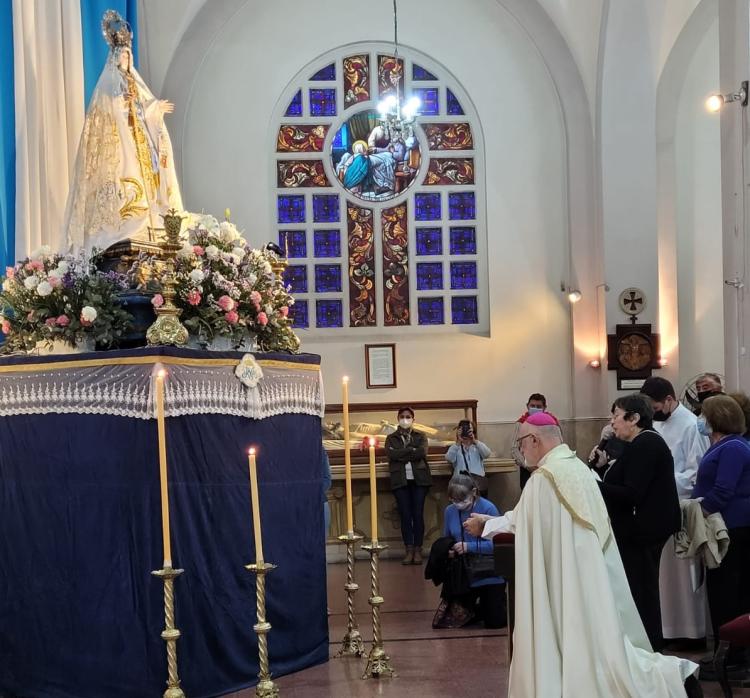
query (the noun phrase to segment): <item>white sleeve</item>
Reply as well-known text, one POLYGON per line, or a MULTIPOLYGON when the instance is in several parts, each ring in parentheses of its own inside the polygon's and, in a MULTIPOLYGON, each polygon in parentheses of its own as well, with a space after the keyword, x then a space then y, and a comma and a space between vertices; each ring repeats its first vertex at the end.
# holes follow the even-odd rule
POLYGON ((482 534, 482 538, 491 539, 495 534, 508 532, 511 533, 515 533, 514 510, 510 510, 502 516, 490 518, 485 524, 482 534))

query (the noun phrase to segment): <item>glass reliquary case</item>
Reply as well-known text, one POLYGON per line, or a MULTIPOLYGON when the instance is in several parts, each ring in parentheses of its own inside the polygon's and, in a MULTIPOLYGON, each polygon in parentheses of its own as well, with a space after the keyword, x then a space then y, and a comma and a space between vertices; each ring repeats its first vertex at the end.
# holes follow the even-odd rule
MULTIPOLYGON (((349 422, 351 457, 352 463, 366 462, 368 458, 368 438, 375 438, 377 460, 383 460, 386 437, 397 429, 397 409, 409 405, 415 412, 413 428, 427 435, 430 460, 441 459, 449 446, 455 442, 457 425, 460 420, 470 419, 476 430, 477 418, 477 400, 466 400, 376 403, 349 403, 349 422)), ((342 404, 331 404, 326 406, 326 412, 322 422, 322 433, 323 443, 332 465, 344 464, 344 436, 342 404)))

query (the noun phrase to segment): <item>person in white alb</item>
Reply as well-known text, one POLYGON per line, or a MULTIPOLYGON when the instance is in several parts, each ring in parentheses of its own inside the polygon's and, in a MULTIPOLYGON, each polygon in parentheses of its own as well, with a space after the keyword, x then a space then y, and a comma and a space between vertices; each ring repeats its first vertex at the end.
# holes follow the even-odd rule
MULTIPOLYGON (((702 583, 701 562, 696 559, 678 558, 675 553, 673 536, 666 543, 661 559, 659 584, 663 633, 665 640, 705 639, 705 587, 702 583)), ((654 409, 654 428, 663 437, 673 455, 677 491, 680 499, 687 499, 691 497, 699 464, 709 445, 708 438, 700 434, 697 428, 697 417, 677 401, 673 385, 666 379, 659 377, 650 377, 645 382, 640 392, 650 398, 654 409)))

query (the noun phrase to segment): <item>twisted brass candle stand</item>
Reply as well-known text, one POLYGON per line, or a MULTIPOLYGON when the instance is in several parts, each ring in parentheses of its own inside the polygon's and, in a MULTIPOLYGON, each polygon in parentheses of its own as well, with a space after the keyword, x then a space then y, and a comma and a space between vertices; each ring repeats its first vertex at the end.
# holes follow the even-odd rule
POLYGON ((161 244, 162 254, 164 261, 164 271, 162 283, 162 294, 164 301, 161 307, 154 309, 158 319, 148 328, 146 336, 148 345, 185 345, 188 338, 188 330, 181 324, 179 317, 182 311, 174 305, 173 301, 176 295, 175 260, 177 251, 182 247, 179 237, 183 218, 177 215, 176 209, 171 209, 161 217, 164 221, 165 239, 161 244))
POLYGON ((166 643, 168 670, 167 688, 162 698, 186 698, 180 686, 177 663, 177 652, 176 643, 182 633, 175 627, 174 602, 174 579, 183 573, 183 569, 173 569, 170 565, 152 572, 153 575, 161 578, 164 584, 165 630, 160 634, 166 643))
POLYGON ((355 656, 359 657, 364 656, 365 652, 364 644, 359 630, 354 607, 354 595, 359 588, 355 581, 354 574, 355 554, 355 544, 364 537, 349 531, 346 535, 339 536, 339 541, 345 543, 347 548, 347 581, 344 586, 347 596, 347 630, 342 641, 340 649, 335 656, 355 656))
POLYGON ((265 575, 277 566, 263 561, 244 566, 256 576, 256 608, 257 622, 253 627, 258 637, 259 669, 259 682, 256 687, 256 697, 261 698, 276 698, 279 694, 279 689, 271 679, 267 643, 267 635, 272 626, 266 621, 265 575))
POLYGON ((379 553, 389 546, 373 541, 369 544, 361 547, 369 553, 371 560, 371 595, 368 601, 372 608, 373 642, 362 679, 371 677, 378 678, 383 674, 387 674, 392 677, 398 676, 390 664, 390 658, 385 652, 383 648, 379 607, 384 603, 384 599, 379 592, 379 553))

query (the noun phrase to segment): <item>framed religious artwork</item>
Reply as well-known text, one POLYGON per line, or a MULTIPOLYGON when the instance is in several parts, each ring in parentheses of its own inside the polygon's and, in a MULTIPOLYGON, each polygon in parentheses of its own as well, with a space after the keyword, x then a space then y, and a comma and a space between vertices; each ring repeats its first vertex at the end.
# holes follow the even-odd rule
POLYGON ((617 390, 638 390, 645 379, 652 375, 652 370, 660 368, 659 357, 659 335, 651 332, 651 324, 632 324, 626 325, 617 325, 615 334, 608 336, 608 369, 617 371, 617 390))
POLYGON ((397 388, 396 367, 396 344, 365 344, 366 389, 397 388))

